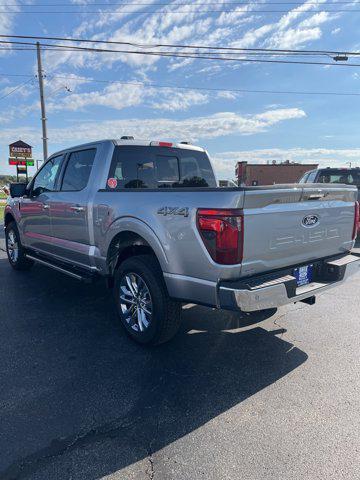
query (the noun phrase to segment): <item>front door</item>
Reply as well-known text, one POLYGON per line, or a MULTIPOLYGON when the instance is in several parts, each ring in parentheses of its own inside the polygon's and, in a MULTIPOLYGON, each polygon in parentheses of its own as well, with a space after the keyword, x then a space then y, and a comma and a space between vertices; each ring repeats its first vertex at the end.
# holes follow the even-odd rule
POLYGON ((34 178, 31 185, 29 195, 22 198, 19 205, 21 217, 20 222, 20 229, 23 234, 22 241, 25 247, 34 249, 44 253, 51 251, 52 235, 50 216, 50 206, 49 201, 51 193, 55 190, 58 176, 63 158, 62 155, 49 159, 39 171, 34 178))

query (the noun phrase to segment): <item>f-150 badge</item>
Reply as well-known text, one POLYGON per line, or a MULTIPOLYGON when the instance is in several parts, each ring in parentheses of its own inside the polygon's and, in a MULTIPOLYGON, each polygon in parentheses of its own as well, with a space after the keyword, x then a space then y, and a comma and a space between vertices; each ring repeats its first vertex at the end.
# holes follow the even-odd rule
POLYGON ((156 212, 160 215, 165 215, 163 216, 172 215, 178 215, 186 217, 188 217, 189 213, 189 208, 187 207, 162 207, 156 212))

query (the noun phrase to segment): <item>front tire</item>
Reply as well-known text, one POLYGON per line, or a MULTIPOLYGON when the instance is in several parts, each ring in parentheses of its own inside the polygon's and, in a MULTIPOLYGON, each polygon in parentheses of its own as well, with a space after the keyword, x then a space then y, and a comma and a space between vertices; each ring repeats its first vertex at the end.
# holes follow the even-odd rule
POLYGON ((25 252, 20 240, 19 232, 17 226, 15 222, 10 222, 6 227, 5 232, 6 250, 9 262, 12 267, 16 270, 28 270, 33 264, 33 262, 26 258, 25 252))
POLYGON ((161 270, 155 258, 151 255, 142 255, 126 259, 115 272, 114 294, 118 313, 122 324, 130 337, 139 343, 149 345, 157 345, 168 341, 177 333, 181 319, 181 304, 169 298, 161 270))

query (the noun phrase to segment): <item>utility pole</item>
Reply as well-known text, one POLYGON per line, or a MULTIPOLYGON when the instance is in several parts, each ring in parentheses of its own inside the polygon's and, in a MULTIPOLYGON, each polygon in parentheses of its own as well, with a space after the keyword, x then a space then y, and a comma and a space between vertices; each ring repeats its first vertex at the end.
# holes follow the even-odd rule
POLYGON ((42 64, 41 57, 40 43, 38 42, 36 43, 37 51, 38 75, 39 87, 40 96, 41 110, 42 130, 43 150, 43 156, 45 162, 48 156, 47 133, 47 123, 45 103, 44 87, 43 80, 44 75, 43 74, 42 64))

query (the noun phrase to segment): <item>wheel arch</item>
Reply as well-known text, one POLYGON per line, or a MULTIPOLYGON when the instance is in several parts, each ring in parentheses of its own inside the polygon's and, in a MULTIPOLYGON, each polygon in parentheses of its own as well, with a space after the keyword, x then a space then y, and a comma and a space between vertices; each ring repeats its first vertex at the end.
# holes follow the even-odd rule
POLYGON ((126 259, 135 256, 149 254, 155 258, 161 269, 163 269, 162 263, 158 255, 158 249, 154 248, 152 244, 150 244, 148 240, 138 233, 130 230, 125 230, 114 235, 109 245, 106 258, 107 270, 112 278, 117 267, 126 259))

